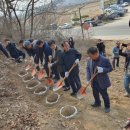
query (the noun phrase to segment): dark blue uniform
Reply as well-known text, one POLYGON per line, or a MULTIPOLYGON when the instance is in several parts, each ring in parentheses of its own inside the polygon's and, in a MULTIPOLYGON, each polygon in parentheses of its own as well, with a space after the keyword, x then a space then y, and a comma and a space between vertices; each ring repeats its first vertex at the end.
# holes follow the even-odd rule
POLYGON ((45 62, 44 67, 48 76, 49 76, 48 61, 49 63, 49 56, 52 55, 52 51, 50 47, 47 42, 46 42, 43 47, 42 50, 44 54, 45 58, 45 62))
POLYGON ((95 61, 89 60, 87 66, 87 80, 89 81, 91 78, 97 66, 100 67, 104 68, 103 69, 103 73, 98 74, 93 81, 92 85, 94 100, 95 98, 95 104, 100 105, 101 105, 101 102, 99 94, 101 94, 103 98, 105 106, 105 108, 110 108, 110 104, 109 97, 107 92, 107 88, 111 86, 110 80, 107 74, 108 73, 112 71, 112 66, 108 59, 107 59, 104 57, 100 55, 98 59, 95 61))
POLYGON ((22 58, 25 59, 25 52, 24 54, 21 50, 17 49, 16 45, 14 44, 16 43, 8 43, 8 46, 7 44, 6 48, 9 52, 11 57, 15 59, 19 59, 20 56, 24 57, 22 58))
POLYGON ((0 49, 4 54, 8 59, 9 57, 9 56, 7 52, 2 45, 1 43, 0 45, 0 49))
MULTIPOLYGON (((69 51, 63 53, 62 60, 62 65, 64 72, 68 72, 75 62, 76 58, 77 59, 81 60, 81 55, 78 51, 74 49, 70 49, 69 51)), ((69 75, 68 79, 71 87, 73 91, 73 93, 77 93, 78 91, 81 87, 81 83, 79 75, 79 66, 77 65, 71 72, 69 75)))
POLYGON ((34 45, 33 43, 33 48, 35 55, 35 56, 34 60, 35 64, 39 64, 39 60, 40 61, 42 65, 43 62, 43 53, 44 55, 45 62, 44 67, 48 76, 49 76, 48 61, 49 63, 49 56, 52 55, 52 51, 47 42, 45 42, 42 48, 39 48, 36 43, 34 45))

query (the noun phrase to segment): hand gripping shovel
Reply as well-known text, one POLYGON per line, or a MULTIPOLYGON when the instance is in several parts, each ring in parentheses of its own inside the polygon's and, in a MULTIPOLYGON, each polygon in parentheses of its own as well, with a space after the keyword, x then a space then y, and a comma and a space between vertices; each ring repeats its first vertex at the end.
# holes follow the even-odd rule
POLYGON ((25 70, 27 71, 31 69, 32 68, 31 64, 30 64, 26 66, 25 70))
MULTIPOLYGON (((27 71, 31 69, 34 62, 35 61, 32 61, 30 60, 28 65, 26 66, 25 70, 27 71)), ((34 57, 35 59, 35 56, 34 57)))
POLYGON ((40 71, 39 73, 38 71, 38 80, 42 80, 40 79, 44 78, 44 72, 43 67, 40 71))
MULTIPOLYGON (((49 75, 47 79, 47 83, 50 85, 54 84, 54 83, 51 77, 51 67, 49 66, 48 70, 49 68, 49 75)), ((48 64, 50 64, 52 60, 52 55, 51 57, 50 55, 48 64)))
POLYGON ((84 97, 86 94, 86 90, 89 86, 96 76, 97 76, 98 72, 94 73, 88 84, 87 83, 86 87, 81 87, 78 93, 77 94, 77 98, 80 99, 84 98, 84 97))
MULTIPOLYGON (((63 87, 63 84, 64 80, 68 77, 64 77, 61 81, 59 81, 54 85, 53 90, 53 91, 57 91, 63 87)), ((74 63, 72 67, 70 69, 68 73, 70 74, 73 69, 78 65, 74 63)))
POLYGON ((34 76, 38 73, 37 72, 36 68, 33 68, 32 72, 32 76, 34 76))

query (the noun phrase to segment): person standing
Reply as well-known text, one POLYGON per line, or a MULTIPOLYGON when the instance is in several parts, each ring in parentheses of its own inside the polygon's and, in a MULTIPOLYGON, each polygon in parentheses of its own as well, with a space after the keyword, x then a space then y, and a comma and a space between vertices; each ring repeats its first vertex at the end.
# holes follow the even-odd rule
MULTIPOLYGON (((52 64, 51 62, 50 66, 52 70, 52 74, 53 72, 55 76, 55 80, 59 80, 60 79, 60 75, 63 79, 65 77, 65 73, 62 68, 62 64, 61 61, 63 53, 63 50, 58 46, 56 44, 54 40, 51 40, 49 43, 50 48, 51 46, 52 52, 52 64)), ((70 86, 67 77, 64 82, 65 86, 63 86, 63 90, 66 91, 70 90, 70 86)))
POLYGON ((100 38, 97 44, 98 52, 99 50, 100 55, 105 56, 106 56, 105 52, 106 54, 105 50, 105 46, 104 43, 100 38))
POLYGON ((126 58, 125 63, 125 70, 124 83, 125 91, 126 89, 126 94, 123 96, 127 97, 130 97, 130 85, 129 87, 130 83, 130 44, 129 42, 126 46, 127 46, 126 50, 124 53, 123 50, 125 46, 123 45, 122 46, 119 52, 120 55, 126 58))
POLYGON ((77 96, 77 93, 81 87, 81 83, 79 75, 79 65, 78 67, 79 62, 81 59, 82 55, 75 49, 70 48, 70 46, 68 42, 69 41, 64 41, 62 44, 62 45, 64 52, 62 58, 62 67, 65 73, 65 77, 69 79, 68 80, 72 89, 72 91, 71 96, 75 96, 73 97, 77 96), (68 72, 70 69, 74 64, 76 64, 75 68, 70 72, 70 75, 68 72))
POLYGON ((115 62, 116 62, 116 67, 119 67, 119 50, 120 50, 120 43, 119 42, 116 43, 116 46, 113 48, 113 61, 112 61, 113 69, 115 69, 115 62), (117 62, 116 61, 117 61, 117 62))
POLYGON ((72 37, 71 38, 70 36, 69 41, 70 48, 74 48, 75 43, 72 37))
POLYGON ((91 86, 92 85, 93 94, 95 101, 93 105, 92 103, 92 107, 99 107, 101 106, 100 93, 104 101, 105 109, 105 113, 111 112, 110 111, 110 101, 109 96, 107 90, 111 85, 110 78, 109 80, 108 73, 112 71, 112 66, 109 60, 103 56, 99 54, 99 52, 97 48, 96 47, 92 47, 90 48, 89 48, 87 52, 90 58, 90 60, 88 61, 86 70, 87 74, 87 85, 95 72, 97 73, 97 74, 93 81, 92 82, 91 86))

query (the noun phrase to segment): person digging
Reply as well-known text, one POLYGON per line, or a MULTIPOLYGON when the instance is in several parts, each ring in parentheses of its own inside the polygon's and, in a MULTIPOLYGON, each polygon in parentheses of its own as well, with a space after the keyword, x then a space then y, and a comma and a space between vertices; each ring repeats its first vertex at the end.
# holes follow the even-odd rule
MULTIPOLYGON (((63 54, 63 50, 58 46, 56 44, 54 40, 51 40, 49 43, 49 45, 52 50, 52 63, 48 65, 50 66, 48 67, 51 67, 53 75, 54 74, 55 75, 54 80, 58 81, 59 79, 60 81, 60 75, 63 79, 65 77, 65 73, 63 71, 61 63, 61 59, 63 54)), ((70 90, 70 85, 67 78, 66 80, 65 78, 64 83, 66 85, 63 86, 63 90, 66 91, 70 90)))
POLYGON ((71 49, 69 44, 68 41, 64 41, 62 44, 62 45, 64 52, 62 58, 62 67, 65 73, 65 77, 68 78, 69 83, 72 89, 72 91, 71 96, 75 96, 73 97, 77 96, 77 93, 81 87, 82 86, 81 83, 79 75, 79 65, 78 67, 79 61, 80 61, 82 56, 81 55, 76 49, 71 49), (74 64, 77 64, 74 68, 70 73, 68 72, 70 69, 74 64))
POLYGON ((95 100, 94 104, 90 105, 93 107, 99 107, 101 106, 101 102, 99 94, 101 94, 102 97, 104 101, 105 109, 105 113, 109 113, 110 111, 110 101, 109 96, 107 92, 108 87, 112 86, 111 85, 110 78, 109 80, 108 73, 112 71, 112 66, 109 60, 103 56, 99 54, 99 52, 97 48, 96 47, 93 47, 89 48, 87 52, 90 58, 90 60, 88 61, 86 70, 87 74, 87 85, 94 74, 96 70, 97 72, 98 73, 94 79, 91 84, 93 92, 93 95, 95 100))

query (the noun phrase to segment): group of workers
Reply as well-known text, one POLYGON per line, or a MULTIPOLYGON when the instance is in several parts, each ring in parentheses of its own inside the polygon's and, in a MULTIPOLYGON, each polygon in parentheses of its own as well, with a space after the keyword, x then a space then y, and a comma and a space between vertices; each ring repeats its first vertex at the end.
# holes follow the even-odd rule
MULTIPOLYGON (((51 77, 56 83, 61 77, 65 77, 64 85, 63 90, 66 91, 72 89, 72 91, 71 96, 72 96, 76 97, 77 93, 80 89, 82 86, 80 79, 79 73, 80 71, 79 67, 79 63, 82 57, 81 53, 78 52, 75 48, 75 43, 72 37, 67 40, 62 42, 63 43, 59 46, 60 45, 55 42, 55 40, 51 40, 48 42, 40 40, 20 40, 19 44, 20 44, 21 48, 25 50, 30 58, 35 64, 35 67, 38 72, 43 65, 47 75, 47 77, 51 77), (69 72, 73 65, 75 65, 75 66, 71 72, 69 72), (51 68, 51 76, 49 73, 49 68, 51 68)), ((119 55, 126 57, 125 76, 124 83, 125 81, 125 88, 127 92, 126 96, 130 97, 130 90, 129 86, 130 80, 130 48, 130 44, 120 46, 119 42, 117 42, 117 46, 113 48, 113 59, 112 66, 110 62, 106 57, 106 55, 105 46, 102 40, 98 40, 97 47, 90 47, 87 51, 87 52, 89 59, 87 62, 86 72, 87 80, 87 85, 89 85, 91 80, 92 91, 93 89, 94 102, 91 107, 100 107, 101 105, 100 94, 104 100, 104 104, 105 108, 104 110, 106 113, 110 112, 110 101, 109 96, 107 90, 111 85, 110 79, 109 78, 108 73, 115 69, 115 62, 117 59, 117 67, 119 67, 119 55), (124 47, 127 47, 126 52, 122 51, 124 47)), ((8 58, 10 53, 10 56, 16 60, 16 62, 21 62, 21 58, 25 60, 25 53, 16 47, 15 43, 11 43, 9 39, 5 39, 5 43, 6 47, 4 48, 1 43, 0 45, 0 49, 6 56, 8 58)))

